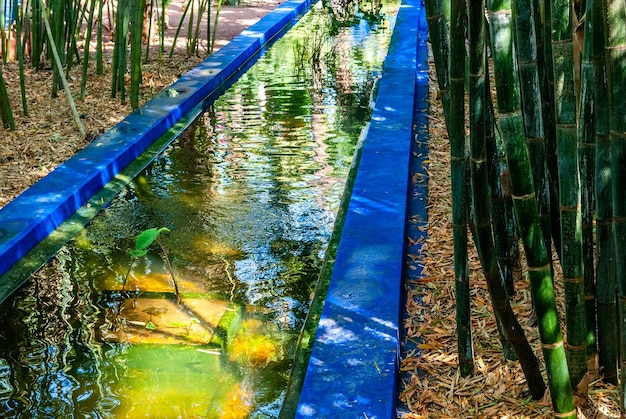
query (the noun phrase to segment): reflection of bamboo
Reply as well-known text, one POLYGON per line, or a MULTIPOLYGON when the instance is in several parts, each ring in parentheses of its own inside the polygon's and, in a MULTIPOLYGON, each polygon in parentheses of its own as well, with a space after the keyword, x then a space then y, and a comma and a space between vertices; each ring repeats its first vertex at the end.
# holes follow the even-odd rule
POLYGON ((225 257, 220 255, 220 259, 224 262, 225 266, 225 272, 230 283, 231 283, 232 287, 230 291, 230 296, 229 301, 233 301, 234 296, 234 292, 236 288, 236 282, 233 277, 232 277, 229 269, 230 267, 230 263, 225 257))
POLYGON ((177 303, 180 304, 181 302, 181 298, 179 292, 177 281, 175 277, 174 272, 168 257, 165 249, 160 240, 156 239, 156 241, 160 247, 162 251, 164 260, 165 260, 168 270, 171 276, 174 287, 176 299, 177 299, 177 303))

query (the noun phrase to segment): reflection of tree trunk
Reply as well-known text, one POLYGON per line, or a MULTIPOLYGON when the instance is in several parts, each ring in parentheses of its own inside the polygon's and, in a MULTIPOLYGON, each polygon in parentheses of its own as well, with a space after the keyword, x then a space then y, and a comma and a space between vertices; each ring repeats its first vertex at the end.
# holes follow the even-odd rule
POLYGON ((336 51, 337 57, 336 62, 339 63, 335 77, 336 77, 336 87, 338 93, 347 94, 352 92, 353 88, 353 76, 350 67, 350 51, 353 40, 349 32, 342 31, 337 36, 339 40, 334 50, 336 51))
MULTIPOLYGON (((328 120, 327 114, 322 111, 324 104, 323 82, 322 69, 323 61, 318 65, 312 67, 313 75, 312 73, 313 86, 311 95, 313 108, 311 118, 313 139, 317 145, 313 159, 321 167, 316 171, 320 192, 315 194, 316 197, 328 196, 328 191, 340 180, 330 175, 333 169, 328 163, 327 145, 324 140, 328 137, 328 124, 334 122, 328 120)), ((335 54, 334 59, 338 65, 337 72, 335 76, 335 87, 336 99, 342 95, 351 93, 353 89, 353 76, 349 65, 351 61, 350 56, 351 39, 349 33, 341 32, 337 36, 338 40, 334 49, 335 54)), ((323 208, 326 203, 322 203, 323 208)), ((338 102, 337 106, 341 106, 338 102)))

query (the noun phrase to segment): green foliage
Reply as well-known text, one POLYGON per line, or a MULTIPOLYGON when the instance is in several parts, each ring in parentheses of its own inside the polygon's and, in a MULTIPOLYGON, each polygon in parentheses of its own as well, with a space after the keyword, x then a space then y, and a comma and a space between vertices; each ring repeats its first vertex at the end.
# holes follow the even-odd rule
POLYGON ((129 252, 132 258, 123 282, 122 291, 124 291, 127 280, 136 259, 146 255, 150 246, 155 242, 159 245, 168 270, 172 279, 174 289, 177 302, 181 302, 177 281, 174 274, 166 249, 159 240, 159 235, 163 232, 170 232, 169 228, 163 227, 159 228, 151 228, 143 231, 136 237, 135 244, 135 248, 130 250, 129 252))
POLYGON ((130 250, 130 253, 133 258, 141 257, 147 254, 147 248, 157 240, 161 232, 170 232, 169 228, 163 227, 161 228, 153 228, 145 230, 137 236, 134 249, 130 250))

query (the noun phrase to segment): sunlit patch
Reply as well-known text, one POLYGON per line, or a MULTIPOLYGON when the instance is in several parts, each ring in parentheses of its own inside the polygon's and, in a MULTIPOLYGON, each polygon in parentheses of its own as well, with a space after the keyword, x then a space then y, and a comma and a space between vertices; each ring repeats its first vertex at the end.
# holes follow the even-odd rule
POLYGON ((241 331, 229 344, 230 360, 241 364, 254 366, 258 367, 266 365, 277 358, 278 354, 278 344, 269 334, 263 334, 263 323, 255 319, 250 319, 243 322, 241 331))
POLYGON ((252 401, 254 393, 251 390, 247 389, 241 383, 236 385, 230 393, 226 396, 226 400, 223 408, 221 418, 224 419, 244 419, 249 417, 253 410, 254 406, 252 401))

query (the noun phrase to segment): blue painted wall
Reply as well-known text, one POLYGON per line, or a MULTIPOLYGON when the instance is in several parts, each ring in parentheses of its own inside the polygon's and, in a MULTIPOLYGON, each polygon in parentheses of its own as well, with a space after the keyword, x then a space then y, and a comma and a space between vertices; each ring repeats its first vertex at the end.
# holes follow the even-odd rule
POLYGON ((424 95, 428 93, 425 13, 419 0, 405 0, 401 4, 384 69, 370 127, 365 140, 363 152, 347 214, 326 301, 318 329, 303 387, 297 414, 298 418, 396 418, 397 382, 400 352, 400 332, 403 307, 403 284, 406 234, 414 227, 407 225, 407 219, 425 220, 425 196, 416 196, 424 192, 424 184, 414 183, 414 170, 422 170, 428 152, 423 139, 425 115, 419 117, 416 108, 425 109, 424 95), (408 197, 416 202, 409 209, 408 197))

